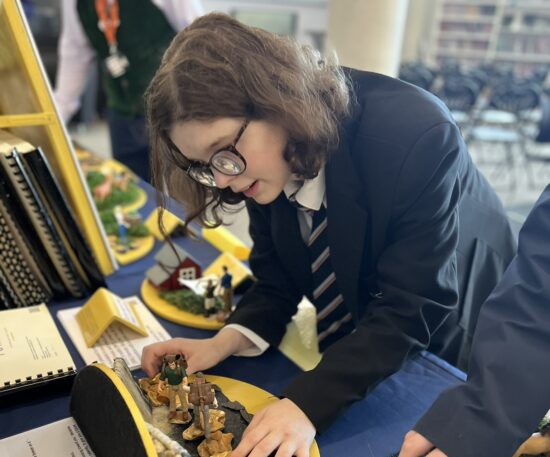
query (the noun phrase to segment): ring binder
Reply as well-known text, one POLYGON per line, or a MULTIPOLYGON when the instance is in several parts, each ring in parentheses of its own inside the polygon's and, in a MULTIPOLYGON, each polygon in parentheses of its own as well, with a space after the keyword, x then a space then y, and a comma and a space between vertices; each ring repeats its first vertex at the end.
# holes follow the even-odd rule
POLYGON ((76 372, 74 363, 47 307, 43 304, 37 306, 18 308, 0 311, 0 345, 3 354, 0 358, 0 398, 7 398, 19 393, 41 388, 46 389, 66 388, 71 385, 76 372))

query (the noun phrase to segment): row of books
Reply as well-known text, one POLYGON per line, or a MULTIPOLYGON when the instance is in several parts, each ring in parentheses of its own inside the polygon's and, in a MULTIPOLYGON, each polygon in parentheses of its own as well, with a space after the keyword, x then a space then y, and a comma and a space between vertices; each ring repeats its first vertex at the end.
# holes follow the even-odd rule
POLYGON ((0 309, 28 306, 46 303, 52 299, 81 298, 105 284, 103 276, 77 223, 74 215, 44 154, 41 150, 5 131, 0 130, 0 309))

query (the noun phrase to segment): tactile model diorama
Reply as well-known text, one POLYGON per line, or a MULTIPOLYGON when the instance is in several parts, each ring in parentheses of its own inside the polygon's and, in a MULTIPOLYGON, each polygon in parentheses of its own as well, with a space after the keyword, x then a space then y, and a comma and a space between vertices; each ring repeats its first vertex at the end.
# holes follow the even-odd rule
POLYGON ((122 164, 113 160, 103 160, 95 154, 79 145, 75 148, 80 165, 110 244, 112 250, 118 262, 123 265, 136 261, 149 253, 154 246, 154 239, 138 211, 147 201, 147 195, 139 185, 139 178, 130 170, 122 164))
POLYGON ((170 321, 193 327, 213 330, 220 329, 229 316, 234 305, 233 295, 235 288, 239 293, 249 286, 252 276, 250 270, 245 264, 228 252, 224 252, 204 269, 194 257, 176 243, 166 242, 157 252, 154 258, 156 263, 146 271, 141 293, 145 304, 157 314, 170 321))
POLYGON ((225 457, 230 455, 235 441, 239 439, 244 429, 252 417, 240 403, 231 401, 226 397, 218 386, 207 381, 202 373, 197 373, 189 381, 184 369, 185 361, 178 355, 167 355, 160 373, 153 379, 144 378, 139 381, 140 386, 154 406, 153 414, 154 422, 167 431, 168 436, 178 442, 193 455, 198 455, 202 457, 225 457), (176 396, 180 400, 176 411, 176 396), (168 402, 168 413, 166 413, 168 402))
POLYGON ((192 455, 203 457, 225 457, 230 455, 233 441, 238 440, 251 417, 240 403, 229 401, 218 386, 208 381, 202 373, 187 377, 185 360, 180 354, 165 356, 161 370, 153 379, 145 378, 139 380, 139 385, 153 407, 152 415, 153 424, 173 440, 177 442, 192 455))
POLYGON ((228 457, 239 443, 245 429, 252 419, 251 413, 274 400, 269 393, 248 384, 221 377, 200 374, 186 375, 184 358, 178 354, 165 355, 163 366, 155 377, 135 380, 123 358, 115 358, 112 369, 100 364, 92 364, 80 371, 76 378, 71 401, 71 412, 90 444, 97 450, 107 449, 112 456, 119 449, 127 449, 124 444, 100 434, 99 429, 108 430, 113 427, 124 433, 127 440, 132 440, 136 455, 167 457, 228 457), (143 451, 151 439, 154 446, 155 454, 143 451), (138 431, 146 426, 147 435, 138 431), (102 392, 89 390, 101 387, 102 392), (254 404, 252 412, 246 409, 254 404), (117 407, 117 415, 112 413, 117 407))

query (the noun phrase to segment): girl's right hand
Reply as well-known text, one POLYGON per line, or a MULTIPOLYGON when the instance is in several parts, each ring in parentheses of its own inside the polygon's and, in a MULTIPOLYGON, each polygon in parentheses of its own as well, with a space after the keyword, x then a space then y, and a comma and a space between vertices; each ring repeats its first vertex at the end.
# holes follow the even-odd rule
POLYGON ((152 344, 144 347, 141 359, 141 365, 143 369, 149 377, 154 377, 160 370, 162 365, 163 357, 168 354, 182 354, 185 358, 187 362, 187 366, 186 373, 191 374, 205 370, 217 364, 229 356, 251 346, 251 342, 239 332, 232 329, 224 329, 212 338, 204 339, 198 339, 176 338, 162 342, 152 344))

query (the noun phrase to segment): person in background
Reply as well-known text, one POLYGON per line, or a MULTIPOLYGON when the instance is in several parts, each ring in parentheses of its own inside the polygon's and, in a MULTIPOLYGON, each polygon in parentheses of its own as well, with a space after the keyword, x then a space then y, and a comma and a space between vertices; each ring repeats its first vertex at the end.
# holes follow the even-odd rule
POLYGON ((340 67, 323 60, 315 51, 290 39, 247 26, 223 14, 211 14, 201 17, 175 37, 147 91, 147 114, 150 131, 154 184, 185 204, 188 220, 195 218, 207 226, 221 223, 220 208, 246 200, 253 246, 249 263, 257 281, 243 296, 225 327, 213 337, 201 340, 177 338, 145 347, 141 365, 148 375, 155 374, 165 353, 183 353, 192 372, 205 370, 231 355, 259 355, 270 346, 277 347, 304 294, 317 308, 317 330, 322 359, 315 369, 299 374, 282 392, 283 397, 257 413, 231 456, 265 457, 278 448, 277 457, 307 457, 315 433, 325 431, 353 403, 361 399, 422 349, 430 348, 456 362, 470 346, 462 330, 492 289, 515 253, 515 242, 501 202, 473 163, 452 116, 439 99, 417 87, 383 75, 340 67))
POLYGON ((80 107, 80 99, 92 67, 97 59, 101 62, 103 87, 106 95, 107 115, 113 157, 127 166, 144 180, 149 180, 149 152, 143 101, 144 92, 160 63, 161 57, 175 35, 203 12, 199 0, 62 0, 62 27, 59 45, 55 97, 62 119, 67 123, 80 107))
POLYGON ((451 457, 512 456, 520 444, 533 432, 550 406, 550 366, 548 362, 548 351, 550 347, 550 186, 548 186, 535 205, 520 231, 518 252, 503 277, 481 309, 472 347, 469 372, 467 381, 442 393, 432 406, 405 438, 399 457, 451 457))

